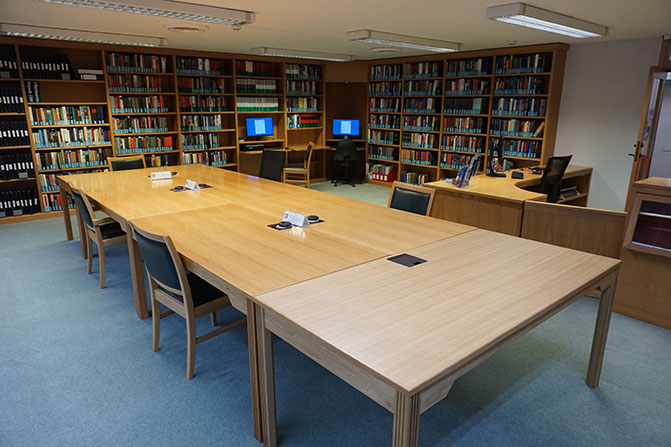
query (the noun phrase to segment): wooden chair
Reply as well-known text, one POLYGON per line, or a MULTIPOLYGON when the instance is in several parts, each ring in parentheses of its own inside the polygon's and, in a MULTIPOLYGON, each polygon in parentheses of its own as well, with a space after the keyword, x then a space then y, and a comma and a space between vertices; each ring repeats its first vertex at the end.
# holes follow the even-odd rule
POLYGON ((428 188, 399 182, 394 182, 389 196, 388 207, 427 216, 430 215, 436 190, 432 188, 428 188))
POLYGON ((314 142, 309 142, 307 146, 304 160, 302 165, 289 165, 284 168, 283 173, 283 181, 287 183, 300 185, 305 184, 308 189, 310 188, 310 168, 314 145, 314 142))
POLYGON ((200 343, 245 323, 246 317, 196 338, 196 319, 210 313, 212 326, 217 326, 216 311, 230 305, 230 300, 226 294, 191 272, 187 273, 170 237, 166 235, 155 234, 139 229, 129 222, 128 226, 140 249, 149 279, 152 314, 152 348, 154 352, 158 351, 160 335, 160 319, 175 313, 186 319, 187 337, 187 359, 186 378, 191 379, 194 374, 196 344, 200 343), (160 303, 169 309, 161 313, 160 303))
POLYGON ((108 157, 108 166, 110 171, 115 171, 135 169, 141 169, 146 168, 146 162, 144 156, 140 155, 141 156, 125 157, 108 157))
POLYGON ((81 219, 83 229, 85 234, 80 234, 80 238, 85 245, 86 249, 88 266, 88 274, 92 274, 92 260, 93 256, 92 243, 96 244, 98 248, 99 267, 100 275, 100 287, 104 289, 105 271, 105 247, 119 244, 126 243, 126 234, 121 228, 119 224, 110 217, 96 218, 92 207, 87 197, 78 190, 72 188, 72 194, 78 214, 81 219))

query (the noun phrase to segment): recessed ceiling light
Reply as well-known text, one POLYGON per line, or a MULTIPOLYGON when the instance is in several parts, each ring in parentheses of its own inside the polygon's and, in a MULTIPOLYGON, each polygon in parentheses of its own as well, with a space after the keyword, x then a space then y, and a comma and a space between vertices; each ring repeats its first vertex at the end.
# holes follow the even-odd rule
POLYGON ((459 43, 403 35, 364 29, 347 32, 349 40, 375 44, 437 52, 449 52, 458 51, 460 47, 459 43))
POLYGON ((401 51, 399 48, 389 47, 374 47, 370 49, 370 51, 379 54, 390 54, 397 53, 401 51))
POLYGON ((209 29, 209 27, 205 25, 188 24, 176 23, 169 23, 162 26, 169 31, 185 34, 192 34, 203 33, 209 29))
POLYGON ((350 61, 354 58, 350 55, 327 53, 312 51, 289 49, 262 47, 257 47, 252 49, 253 53, 258 55, 284 57, 306 59, 310 59, 341 62, 350 61))

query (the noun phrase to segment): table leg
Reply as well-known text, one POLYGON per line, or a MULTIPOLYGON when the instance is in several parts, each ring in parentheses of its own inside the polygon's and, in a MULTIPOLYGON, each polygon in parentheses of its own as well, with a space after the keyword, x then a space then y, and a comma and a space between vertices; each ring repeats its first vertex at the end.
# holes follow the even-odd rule
POLYGON ((612 310, 613 301, 615 286, 617 279, 617 273, 615 273, 610 284, 602 291, 600 301, 594 335, 586 380, 587 385, 592 388, 598 388, 600 377, 612 310))
POLYGON ((262 422, 264 445, 266 447, 277 447, 276 413, 274 381, 274 371, 273 350, 271 333, 265 328, 264 309, 256 304, 256 310, 255 315, 258 349, 257 353, 259 370, 260 393, 263 418, 262 422))
POLYGON ((420 398, 419 393, 412 395, 407 395, 397 391, 396 396, 396 402, 394 416, 393 447, 417 447, 419 436, 420 398))
POLYGON ((259 374, 259 359, 257 339, 257 332, 256 319, 257 307, 249 298, 247 301, 247 321, 250 377, 254 436, 259 443, 263 443, 262 405, 261 404, 259 374))
POLYGON ((82 257, 86 260, 88 254, 87 245, 89 242, 86 236, 86 232, 83 221, 79 213, 79 209, 76 209, 76 218, 78 227, 80 243, 82 252, 82 257))
POLYGON ((144 273, 142 269, 143 264, 140 250, 138 245, 132 235, 132 231, 127 231, 127 240, 129 253, 130 267, 137 316, 141 319, 145 319, 149 317, 145 288, 144 273))
POLYGON ((73 235, 71 221, 70 222, 69 201, 67 192, 60 186, 60 195, 63 213, 65 227, 67 240, 73 240, 73 235))

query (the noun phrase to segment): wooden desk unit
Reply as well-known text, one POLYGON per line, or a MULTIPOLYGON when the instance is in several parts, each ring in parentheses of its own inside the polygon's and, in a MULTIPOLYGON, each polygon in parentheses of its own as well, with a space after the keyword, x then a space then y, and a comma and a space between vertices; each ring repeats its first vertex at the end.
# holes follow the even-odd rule
MULTIPOLYGON (((431 182, 424 185, 437 189, 431 216, 516 236, 521 235, 521 230, 524 202, 529 200, 545 201, 547 195, 523 189, 539 185, 541 176, 526 171, 523 179, 511 179, 511 172, 507 172, 505 178, 491 177, 481 174, 471 178, 469 186, 458 188, 444 181, 431 182)), ((578 187, 580 194, 559 202, 573 205, 586 206, 592 169, 590 167, 568 166, 561 185, 578 187)))

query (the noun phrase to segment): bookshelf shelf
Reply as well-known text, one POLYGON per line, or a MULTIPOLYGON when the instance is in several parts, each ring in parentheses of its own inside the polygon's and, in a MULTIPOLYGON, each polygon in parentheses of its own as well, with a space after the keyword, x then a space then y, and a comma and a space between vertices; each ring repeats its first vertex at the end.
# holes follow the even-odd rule
POLYGON ((25 113, 15 112, 7 112, 3 113, 0 113, 0 116, 25 116, 25 113))
POLYGON ((40 106, 81 106, 100 105, 107 106, 107 102, 103 102, 85 101, 75 102, 61 101, 59 102, 28 102, 27 105, 40 106))
POLYGON ((148 76, 173 76, 176 74, 172 72, 165 72, 143 71, 136 71, 114 70, 110 70, 108 67, 107 72, 108 75, 123 74, 137 75, 148 76))
POLYGON ((31 125, 31 128, 35 129, 48 128, 68 128, 91 127, 108 127, 111 125, 108 123, 101 123, 97 124, 63 124, 41 125, 31 125))
MULTIPOLYGON (((64 167, 56 169, 37 170, 38 174, 51 173, 61 172, 68 171, 74 171, 91 170, 105 168, 108 166, 107 163, 99 165, 82 167, 72 167, 68 168, 64 167)), ((48 191, 50 192, 45 192, 45 194, 57 193, 57 191, 48 191)))
POLYGON ((37 179, 34 177, 30 177, 28 178, 12 179, 0 180, 0 184, 19 183, 25 182, 28 181, 34 181, 37 179))
POLYGON ((171 115, 176 115, 177 113, 178 112, 171 111, 169 112, 115 112, 111 113, 111 116, 150 116, 171 115))
POLYGON ((30 149, 31 147, 30 145, 27 145, 23 146, 0 146, 0 150, 11 150, 26 149, 30 149))
POLYGON ((53 83, 76 84, 103 84, 106 82, 103 80, 87 80, 71 79, 67 80, 61 79, 52 79, 44 78, 46 79, 34 78, 24 78, 24 81, 30 82, 49 83, 53 83))
POLYGON ((35 148, 35 152, 54 151, 69 150, 92 149, 108 147, 112 147, 112 142, 108 142, 104 144, 91 145, 69 146, 50 147, 46 148, 35 148))

